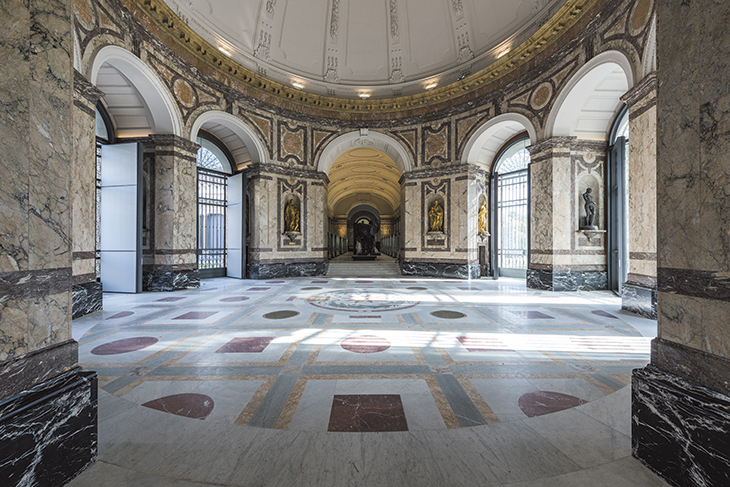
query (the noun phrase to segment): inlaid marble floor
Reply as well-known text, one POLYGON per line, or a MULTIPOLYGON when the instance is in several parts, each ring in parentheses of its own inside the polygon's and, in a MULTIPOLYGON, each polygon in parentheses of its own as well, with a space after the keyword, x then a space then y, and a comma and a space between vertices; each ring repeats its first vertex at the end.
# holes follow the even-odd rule
POLYGON ((602 467, 641 481, 619 485, 665 485, 630 457, 629 388, 631 370, 646 364, 657 323, 620 311, 620 300, 609 292, 555 293, 527 290, 522 280, 451 281, 402 278, 385 279, 303 278, 264 281, 206 280, 198 291, 105 296, 105 310, 73 322, 82 365, 99 372, 101 460, 71 485, 169 485, 182 480, 219 485, 412 485, 471 485, 498 485, 552 478, 561 485, 583 485, 580 475, 602 467), (422 453, 402 465, 392 464, 393 448, 414 448, 422 453), (304 459, 330 469, 325 473, 303 466, 304 459), (425 482, 412 462, 431 472, 425 482), (221 467, 212 470, 201 458, 221 467), (277 459, 261 459, 267 451, 277 459))

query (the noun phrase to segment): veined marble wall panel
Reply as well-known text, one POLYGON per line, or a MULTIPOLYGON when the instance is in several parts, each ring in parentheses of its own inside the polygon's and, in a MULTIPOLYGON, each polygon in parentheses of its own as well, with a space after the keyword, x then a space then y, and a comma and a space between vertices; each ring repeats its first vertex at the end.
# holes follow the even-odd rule
POLYGON ((656 163, 656 119, 657 115, 656 102, 656 75, 650 75, 623 98, 629 106, 629 144, 628 167, 628 214, 629 228, 628 235, 629 257, 629 282, 635 281, 631 275, 643 276, 655 279, 657 274, 656 254, 657 250, 656 163))
POLYGON ((530 177, 530 233, 531 263, 552 264, 552 253, 542 254, 534 251, 549 250, 553 249, 553 226, 552 222, 553 208, 553 179, 552 162, 549 156, 543 156, 537 152, 532 152, 533 162, 529 165, 530 177))
POLYGON ((173 265, 196 265, 197 231, 197 177, 196 152, 185 151, 176 158, 174 168, 174 209, 175 217, 173 223, 173 247, 177 252, 173 253, 173 265))
POLYGON ((421 225, 423 217, 420 200, 420 188, 417 182, 413 181, 404 181, 401 188, 402 196, 401 210, 403 230, 402 234, 403 238, 403 243, 402 248, 404 257, 407 257, 414 253, 419 251, 421 246, 421 225))

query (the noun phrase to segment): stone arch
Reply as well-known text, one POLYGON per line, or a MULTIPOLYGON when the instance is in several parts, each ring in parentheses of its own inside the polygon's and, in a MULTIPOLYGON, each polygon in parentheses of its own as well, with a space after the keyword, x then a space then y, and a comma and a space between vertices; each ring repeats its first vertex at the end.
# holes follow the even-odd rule
POLYGON ((401 173, 410 172, 414 165, 410 159, 406 151, 398 141, 390 136, 379 132, 369 131, 364 128, 359 131, 353 131, 339 136, 332 140, 323 151, 317 163, 318 171, 328 173, 334 161, 342 154, 353 148, 365 146, 377 149, 388 155, 396 164, 401 173))
POLYGON ((181 137, 183 133, 183 127, 180 115, 172 96, 163 83, 143 61, 129 51, 117 46, 106 46, 97 53, 91 65, 89 80, 95 85, 99 86, 98 79, 100 71, 105 64, 111 66, 120 72, 130 83, 135 89, 152 120, 152 132, 159 134, 173 134, 181 137))
POLYGON ((252 128, 247 125, 244 121, 229 113, 217 110, 211 110, 203 113, 196 118, 191 127, 190 140, 195 141, 201 129, 208 131, 224 142, 234 134, 247 150, 247 155, 237 147, 228 147, 234 157, 237 166, 244 165, 248 162, 255 163, 267 162, 267 151, 265 146, 252 128))
POLYGON ((635 74, 631 63, 624 53, 615 50, 601 53, 590 60, 573 75, 558 96, 548 117, 545 129, 545 138, 556 136, 575 136, 580 139, 595 140, 606 140, 611 123, 622 106, 619 98, 634 86, 635 74))
POLYGON ((656 31, 657 27, 656 20, 656 15, 653 15, 650 32, 648 38, 647 44, 644 51, 642 61, 643 68, 642 77, 645 77, 657 70, 656 49, 656 31))
POLYGON ((532 123, 526 116, 516 113, 506 113, 493 118, 482 125, 471 137, 463 149, 462 163, 468 163, 477 165, 487 170, 490 169, 501 147, 509 140, 519 133, 526 131, 532 144, 537 143, 537 133, 532 123))

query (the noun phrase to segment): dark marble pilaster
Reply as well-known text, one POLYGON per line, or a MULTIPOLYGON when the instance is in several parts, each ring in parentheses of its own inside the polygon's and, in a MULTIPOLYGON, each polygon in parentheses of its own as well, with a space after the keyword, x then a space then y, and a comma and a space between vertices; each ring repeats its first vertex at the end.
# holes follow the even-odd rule
POLYGON ((254 279, 267 279, 278 278, 301 277, 309 277, 322 276, 326 274, 326 262, 298 262, 294 263, 251 263, 248 267, 249 278, 254 279))
POLYGON ((1 402, 0 407, 0 476, 3 486, 60 486, 65 484, 94 462, 98 452, 97 429, 97 378, 95 372, 74 369, 1 402))
POLYGON ((699 385, 650 365, 645 368, 635 370, 632 379, 632 454, 649 468, 675 486, 730 486, 730 397, 699 385))
POLYGON ((78 318, 93 312, 98 311, 103 309, 103 299, 102 284, 99 282, 90 282, 82 284, 74 284, 72 287, 72 319, 78 318))
POLYGON ((527 288, 552 291, 582 291, 603 290, 607 289, 607 271, 559 270, 551 270, 527 269, 527 288))
POLYGON ((646 287, 627 282, 623 284, 621 297, 622 299, 622 309, 635 313, 650 319, 657 319, 657 292, 656 288, 646 287))
POLYGON ((445 278, 462 279, 478 279, 480 276, 480 268, 479 264, 433 262, 405 261, 401 265, 401 271, 404 276, 415 276, 445 278))

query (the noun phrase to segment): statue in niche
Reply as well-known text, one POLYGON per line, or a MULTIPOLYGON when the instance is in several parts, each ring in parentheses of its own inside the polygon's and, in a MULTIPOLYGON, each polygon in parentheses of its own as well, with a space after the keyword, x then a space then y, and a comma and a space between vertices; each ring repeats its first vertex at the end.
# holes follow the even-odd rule
POLYGON ((291 198, 285 206, 284 215, 285 229, 285 233, 300 233, 300 210, 298 205, 294 198, 291 198))
POLYGON ((488 212, 486 202, 482 200, 478 213, 478 234, 487 234, 488 216, 488 212))
POLYGON ((437 198, 432 205, 429 211, 430 232, 439 233, 443 233, 444 214, 444 210, 437 198))
POLYGON ((592 230, 598 230, 598 226, 595 225, 596 217, 596 205, 593 199, 592 192, 592 188, 588 187, 583 195, 582 195, 585 202, 584 205, 585 213, 586 213, 584 226, 581 227, 581 229, 592 230))

